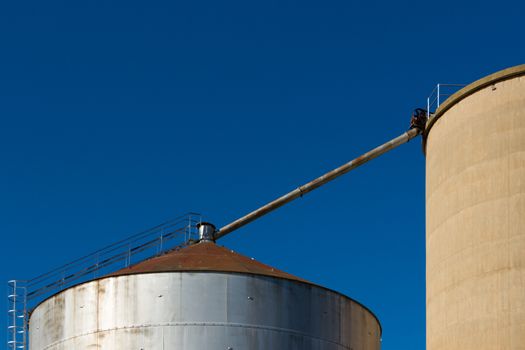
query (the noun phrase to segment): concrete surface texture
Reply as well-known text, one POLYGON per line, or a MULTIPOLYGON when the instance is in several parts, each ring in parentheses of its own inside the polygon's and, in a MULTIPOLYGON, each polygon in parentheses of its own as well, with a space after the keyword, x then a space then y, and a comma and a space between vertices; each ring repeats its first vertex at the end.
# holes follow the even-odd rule
POLYGON ((426 184, 427 314, 427 350, 512 350, 525 349, 525 65, 499 72, 468 86, 447 100, 428 124, 426 144, 427 166, 426 184))
MULTIPOLYGON (((30 319, 30 349, 35 350, 84 350, 93 349, 116 350, 197 350, 210 349, 233 350, 380 350, 381 327, 376 317, 362 305, 339 293, 295 279, 283 278, 261 274, 212 271, 193 271, 149 272, 110 276, 78 285, 61 292, 41 303, 33 312, 30 319)), ((203 248, 195 247, 186 254, 183 250, 136 265, 153 270, 166 267, 189 268, 175 264, 189 258, 194 264, 204 264, 203 248), (170 255, 176 263, 169 262, 170 255)), ((247 262, 239 260, 226 264, 226 268, 246 266, 247 262)), ((213 268, 218 269, 225 264, 216 259, 208 259, 219 262, 213 268)), ((213 249, 223 255, 222 248, 213 249)), ((251 262, 255 269, 260 263, 251 262)))

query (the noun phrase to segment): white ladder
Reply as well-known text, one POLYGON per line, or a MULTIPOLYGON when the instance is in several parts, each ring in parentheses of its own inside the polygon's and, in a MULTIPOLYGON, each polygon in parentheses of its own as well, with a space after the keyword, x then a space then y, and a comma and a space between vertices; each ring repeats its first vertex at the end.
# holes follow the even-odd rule
POLYGON ((12 350, 20 349, 27 350, 27 290, 24 284, 24 281, 16 280, 10 280, 8 283, 8 328, 7 341, 8 349, 12 350))

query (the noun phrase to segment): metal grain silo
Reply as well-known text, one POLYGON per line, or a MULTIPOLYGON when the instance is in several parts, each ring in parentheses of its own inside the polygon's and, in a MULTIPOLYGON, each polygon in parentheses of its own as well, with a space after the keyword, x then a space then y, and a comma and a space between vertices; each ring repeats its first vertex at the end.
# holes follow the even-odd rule
POLYGON ((380 349, 381 327, 376 317, 361 304, 339 293, 310 283, 219 246, 206 239, 206 223, 200 229, 204 239, 200 243, 150 259, 102 278, 71 287, 45 300, 35 308, 30 319, 30 350, 85 350, 92 349, 115 350, 202 350, 206 349, 243 350, 376 350, 380 349))
POLYGON ((426 152, 427 252, 427 350, 510 350, 525 349, 525 64, 495 73, 466 87, 448 99, 438 110, 427 126, 426 152))

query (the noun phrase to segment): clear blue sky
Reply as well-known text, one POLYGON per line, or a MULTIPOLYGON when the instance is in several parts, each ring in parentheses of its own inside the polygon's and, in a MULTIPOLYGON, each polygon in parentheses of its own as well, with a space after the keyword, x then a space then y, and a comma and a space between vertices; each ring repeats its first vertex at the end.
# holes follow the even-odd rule
MULTIPOLYGON (((524 62, 524 1, 209 1, 126 1, 2 1, 0 7, 0 230, 3 238, 1 280, 31 277, 109 243, 188 211, 198 211, 220 226, 406 130, 412 108, 422 106, 436 82, 471 82, 485 75, 524 62)), ((221 243, 266 263, 351 296, 371 308, 383 323, 383 350, 425 348, 424 159, 418 139, 290 205, 226 237, 221 243)), ((6 335, 2 317, 0 335, 6 335)))

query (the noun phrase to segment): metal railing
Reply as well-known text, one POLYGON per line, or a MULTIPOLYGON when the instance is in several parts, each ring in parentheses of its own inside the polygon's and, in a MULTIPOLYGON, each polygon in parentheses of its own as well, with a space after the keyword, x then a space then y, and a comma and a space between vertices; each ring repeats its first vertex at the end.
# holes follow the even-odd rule
POLYGON ((430 117, 430 114, 433 114, 446 99, 460 89, 466 86, 466 84, 437 84, 435 88, 432 91, 427 99, 427 117, 430 117))
POLYGON ((107 246, 92 253, 28 280, 12 280, 8 282, 8 336, 7 345, 9 350, 21 349, 26 350, 28 343, 28 313, 42 300, 73 285, 97 278, 152 257, 164 254, 169 251, 183 247, 198 239, 198 231, 197 226, 202 220, 201 215, 196 213, 188 213, 147 230, 136 234, 107 246))

